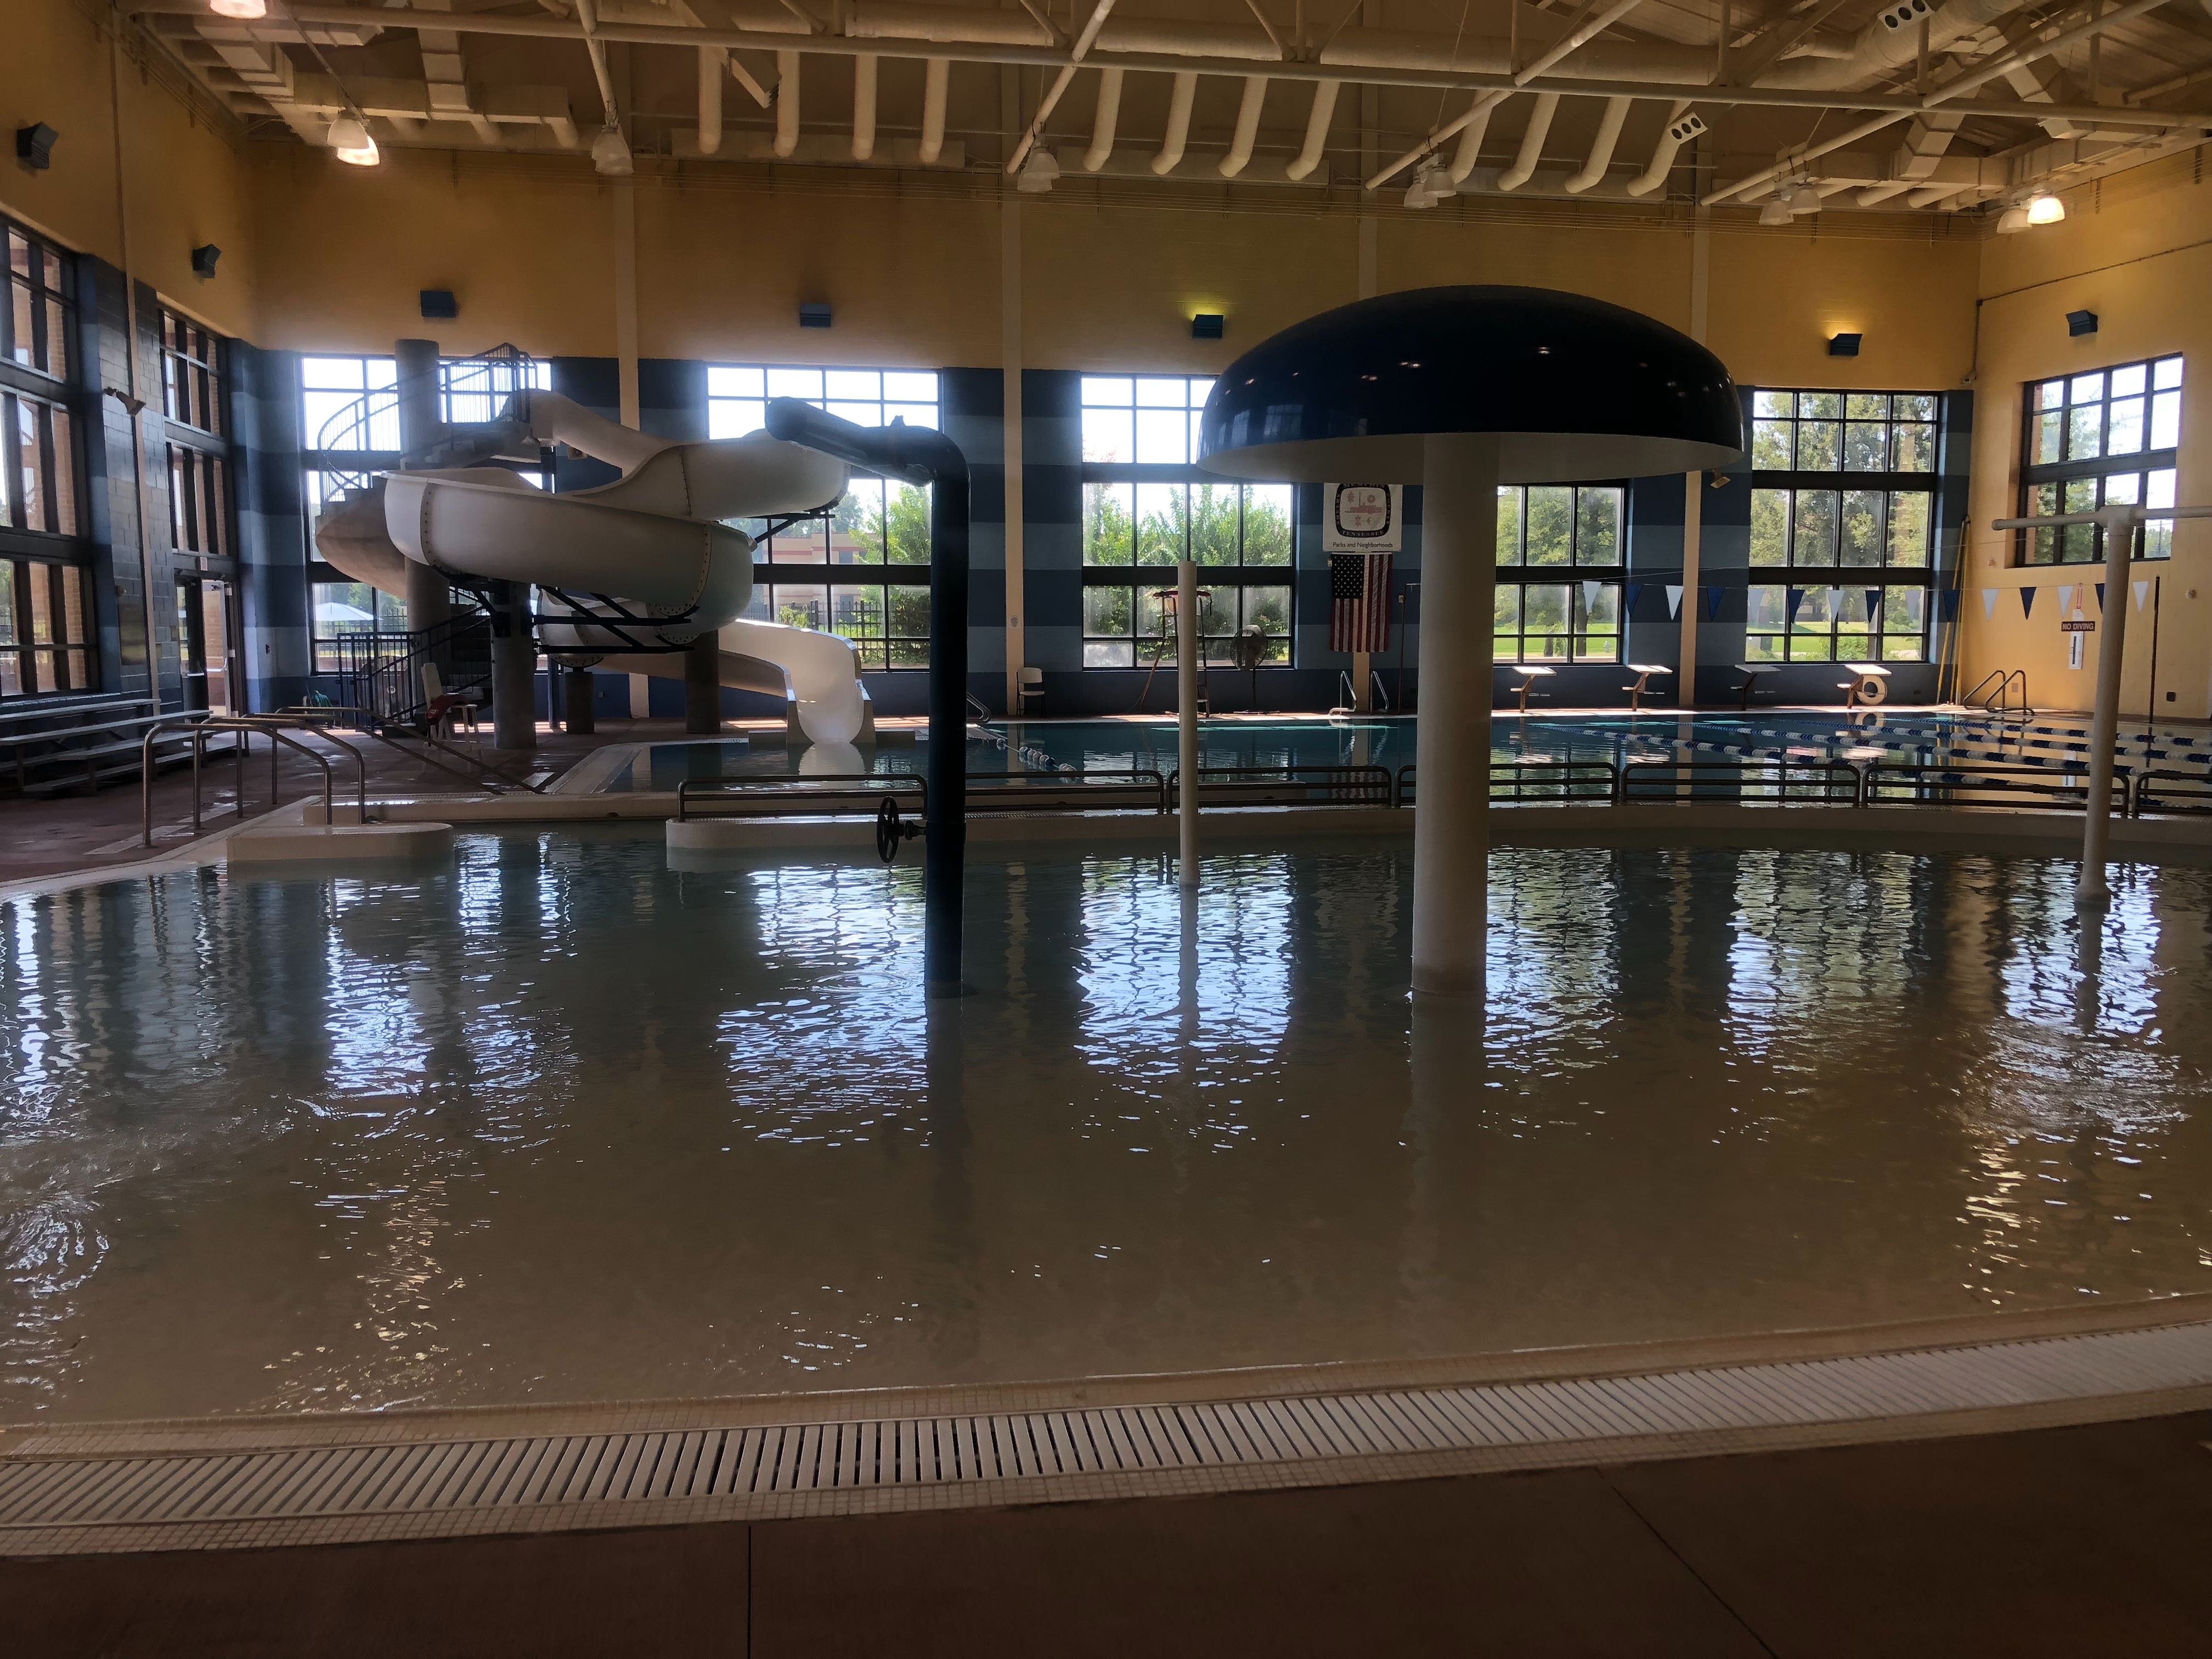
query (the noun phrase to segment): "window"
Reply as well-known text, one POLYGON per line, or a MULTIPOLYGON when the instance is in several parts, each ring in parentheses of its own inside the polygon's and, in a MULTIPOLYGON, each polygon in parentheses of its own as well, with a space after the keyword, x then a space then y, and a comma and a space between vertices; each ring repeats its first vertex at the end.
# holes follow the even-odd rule
POLYGON ((334 450, 380 452, 396 454, 400 451, 396 363, 391 357, 303 356, 301 365, 303 402, 303 446, 310 453, 334 450), (368 398, 370 392, 386 392, 386 396, 368 398))
POLYGON ((1198 419, 1213 383, 1210 378, 1185 376, 1085 376, 1081 383, 1085 667, 1127 668, 1173 659, 1173 565, 1188 556, 1202 568, 1199 636, 1208 664, 1234 664, 1237 635, 1257 629, 1262 663, 1287 666, 1291 658, 1296 498, 1290 484, 1228 484, 1196 468, 1198 419))
POLYGON ((225 429, 219 337, 164 308, 161 319, 162 340, 164 408, 168 421, 219 436, 225 429))
POLYGON ((1752 661, 1924 660, 1933 575, 1936 442, 1942 400, 1934 393, 1758 389, 1752 393, 1753 467, 1746 654, 1752 661))
POLYGON ((60 404, 24 394, 0 392, 0 527, 73 537, 79 534, 76 446, 71 416, 60 404))
MULTIPOLYGON (((316 674, 332 674, 343 669, 337 640, 343 635, 404 633, 406 623, 404 599, 358 582, 319 582, 311 585, 313 611, 311 632, 316 674)), ((394 650, 405 649, 395 641, 394 650)))
POLYGON ((1621 660, 1620 582, 1590 580, 1574 582, 1539 581, 1520 582, 1500 580, 1495 593, 1494 661, 1500 663, 1613 663, 1621 660))
POLYGON ((172 540, 176 551, 207 557, 228 557, 232 554, 226 464, 222 457, 174 441, 169 447, 172 540))
MULTIPOLYGON (((2030 383, 2024 399, 2021 503, 2021 516, 2089 512, 2109 503, 2173 506, 2183 372, 2183 357, 2175 356, 2030 383)), ((2019 558, 2028 564, 2086 562, 2097 558, 2094 526, 2075 526, 2020 532, 2019 558)), ((2171 554, 2171 520, 2144 526, 2133 556, 2163 559, 2171 554)))
POLYGON ((23 559, 0 559, 0 696, 90 690, 94 686, 89 645, 91 625, 85 572, 80 567, 23 559))
MULTIPOLYGON (((754 593, 745 616, 839 634, 855 646, 865 671, 927 667, 929 632, 930 494, 927 489, 872 478, 856 478, 826 519, 805 519, 780 528, 771 521, 745 520, 737 526, 757 541, 754 593)), ((902 422, 934 429, 939 423, 939 382, 934 372, 720 364, 708 368, 708 433, 713 439, 734 438, 763 429, 768 400, 789 396, 866 428, 902 422)))
POLYGON ((1626 529, 1626 488, 1620 484, 1510 486, 1498 490, 1498 586, 1494 625, 1494 660, 1500 663, 1618 662, 1624 648, 1620 623, 1626 529), (1556 579, 1562 568, 1609 571, 1611 580, 1592 577, 1569 583, 1556 579))
POLYGON ((70 377, 74 307, 70 300, 63 254, 13 225, 0 225, 6 244, 9 278, 8 305, 0 311, 0 356, 21 367, 61 380, 70 377))

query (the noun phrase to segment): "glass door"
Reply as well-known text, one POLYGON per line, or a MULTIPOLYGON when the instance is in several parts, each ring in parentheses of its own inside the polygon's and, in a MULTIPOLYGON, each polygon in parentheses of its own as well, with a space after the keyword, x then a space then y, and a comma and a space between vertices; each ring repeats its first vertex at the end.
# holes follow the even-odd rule
POLYGON ((236 690, 234 629, 232 618, 232 584, 200 575, 179 579, 177 630, 186 708, 221 714, 233 713, 236 690))

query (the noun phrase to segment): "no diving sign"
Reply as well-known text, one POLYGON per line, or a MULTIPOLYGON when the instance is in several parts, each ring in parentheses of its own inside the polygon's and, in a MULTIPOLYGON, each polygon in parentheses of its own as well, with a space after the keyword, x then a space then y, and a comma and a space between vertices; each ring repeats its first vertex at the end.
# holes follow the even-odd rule
POLYGON ((1403 550, 1403 486, 1379 484, 1324 484, 1322 542, 1325 553, 1396 552, 1403 550))

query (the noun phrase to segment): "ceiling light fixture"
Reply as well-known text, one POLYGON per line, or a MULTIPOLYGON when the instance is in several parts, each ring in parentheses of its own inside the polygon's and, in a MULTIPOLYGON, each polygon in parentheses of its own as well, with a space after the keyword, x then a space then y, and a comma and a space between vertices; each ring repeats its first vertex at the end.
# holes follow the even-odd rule
POLYGON ((1041 147, 1033 147, 1017 176, 1016 187, 1020 193, 1040 194, 1049 193, 1060 175, 1060 169, 1055 158, 1049 151, 1041 147))
POLYGON ((1759 216, 1759 223, 1763 226, 1779 226, 1790 224, 1793 216, 1788 201, 1784 194, 1778 192, 1770 197, 1762 206, 1759 216))
POLYGON ((351 113, 333 118, 329 130, 328 143, 339 161, 354 166, 367 167, 378 165, 380 158, 379 149, 364 121, 351 113))
POLYGON ((237 21, 257 21, 264 18, 267 13, 266 0, 210 0, 210 9, 214 15, 237 21))
POLYGON ((632 152, 618 127, 611 124, 604 127, 591 143, 590 155, 597 172, 608 177, 627 177, 634 172, 632 152))
POLYGON ((1440 156, 1433 155, 1421 164, 1417 175, 1425 185, 1425 191, 1431 205, 1455 197, 1459 192, 1457 185, 1452 180, 1449 169, 1440 156))
POLYGON ((2016 203, 2006 206, 1999 216, 1995 228, 1996 234, 2005 235, 2018 234, 2029 228, 2031 224, 2029 210, 2026 205, 2016 203))
POLYGON ((2046 192, 2039 192, 2029 198, 2025 206, 2027 223, 2032 226, 2043 226, 2062 222, 2067 216, 2067 210, 2063 201, 2056 196, 2046 192))
POLYGON ((1820 191, 1810 183, 1802 182, 1787 187, 1780 193, 1790 212, 1795 216, 1818 213, 1823 206, 1823 198, 1820 191))

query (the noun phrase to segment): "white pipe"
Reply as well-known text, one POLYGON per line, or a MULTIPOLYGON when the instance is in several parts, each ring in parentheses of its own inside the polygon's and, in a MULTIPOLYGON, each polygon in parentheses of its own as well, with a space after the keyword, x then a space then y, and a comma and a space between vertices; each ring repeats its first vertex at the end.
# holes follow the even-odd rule
POLYGON ((1635 197, 1645 196, 1662 187, 1670 175, 1677 155, 1685 141, 1678 133, 1678 125, 1691 109, 1687 100, 1678 100, 1670 110, 1644 171, 1626 186, 1629 195, 1635 197))
MULTIPOLYGON (((1641 3, 1641 0, 1616 0, 1603 11, 1586 20, 1511 77, 1516 87, 1525 86, 1579 49, 1641 3)), ((1498 89, 1482 94, 1466 112, 1453 121, 1432 131, 1425 142, 1404 154, 1363 181, 1364 190, 1378 189, 1393 176, 1432 153, 1442 141, 1459 132, 1486 110, 1503 101, 1510 89, 1498 89)), ((1554 104, 1558 94, 1548 94, 1554 104)))
POLYGON ((1082 161, 1086 172, 1096 173, 1104 167, 1113 151, 1125 71, 1119 68, 1108 68, 1102 72, 1094 120, 1092 140, 1082 161))
POLYGON ((1487 129, 1496 106, 1484 107, 1462 131, 1457 151, 1449 170, 1449 177, 1455 185, 1464 183, 1478 164, 1487 129))
POLYGON ((950 63, 944 59, 931 59, 926 64, 922 128, 918 157, 925 166, 936 164, 942 152, 945 134, 950 63))
POLYGON ((1263 76, 1251 76, 1245 78, 1231 149, 1219 165, 1220 176, 1231 179, 1239 174, 1249 162, 1256 139, 1268 78, 1263 76))
POLYGON ((1590 150, 1582 169, 1564 184, 1568 193, 1581 193, 1598 185, 1604 179, 1632 100, 1624 97, 1608 99, 1590 150))
POLYGON ((604 46, 598 34, 592 0, 576 0, 578 17, 603 105, 603 125, 611 128, 617 124, 619 116, 604 46))
POLYGON ((862 55, 854 58, 854 116, 852 153, 854 161, 864 161, 871 160, 876 145, 878 58, 872 55, 862 55))
POLYGON ((796 153, 800 131, 800 55, 796 52, 777 52, 778 78, 775 92, 775 131, 772 151, 777 157, 787 158, 796 153))
POLYGON ((725 49, 728 67, 732 75, 759 107, 765 109, 772 106, 771 94, 744 66, 734 52, 725 49))
POLYGON ((1116 0, 1098 0, 1083 30, 1070 46, 1068 61, 1060 66, 1031 121, 1006 166, 1005 172, 1009 177, 1018 172, 1075 74, 1078 67, 1095 43, 1116 0))
POLYGON ((1322 161, 1340 83, 1334 82, 1316 82, 1304 140, 1300 151, 1286 169, 1286 176, 1292 180, 1301 180, 1310 175, 1322 161))
POLYGON ((1855 205, 1863 208, 1871 208, 1915 188, 1913 183, 1909 181, 1879 184, 1861 189, 1854 198, 1855 205))
POLYGON ((1162 177, 1176 170, 1185 153, 1198 76, 1194 71, 1178 71, 1174 76, 1167 125, 1162 148, 1151 164, 1151 171, 1162 177))
POLYGON ((728 54, 726 49, 708 47, 698 52, 698 112, 697 148, 702 155, 714 155, 720 149, 723 137, 722 77, 728 54))
POLYGON ((1513 191, 1527 183, 1533 176, 1540 160, 1543 146, 1559 101, 1559 94, 1553 92, 1538 94, 1515 162, 1496 182, 1500 191, 1513 191))

